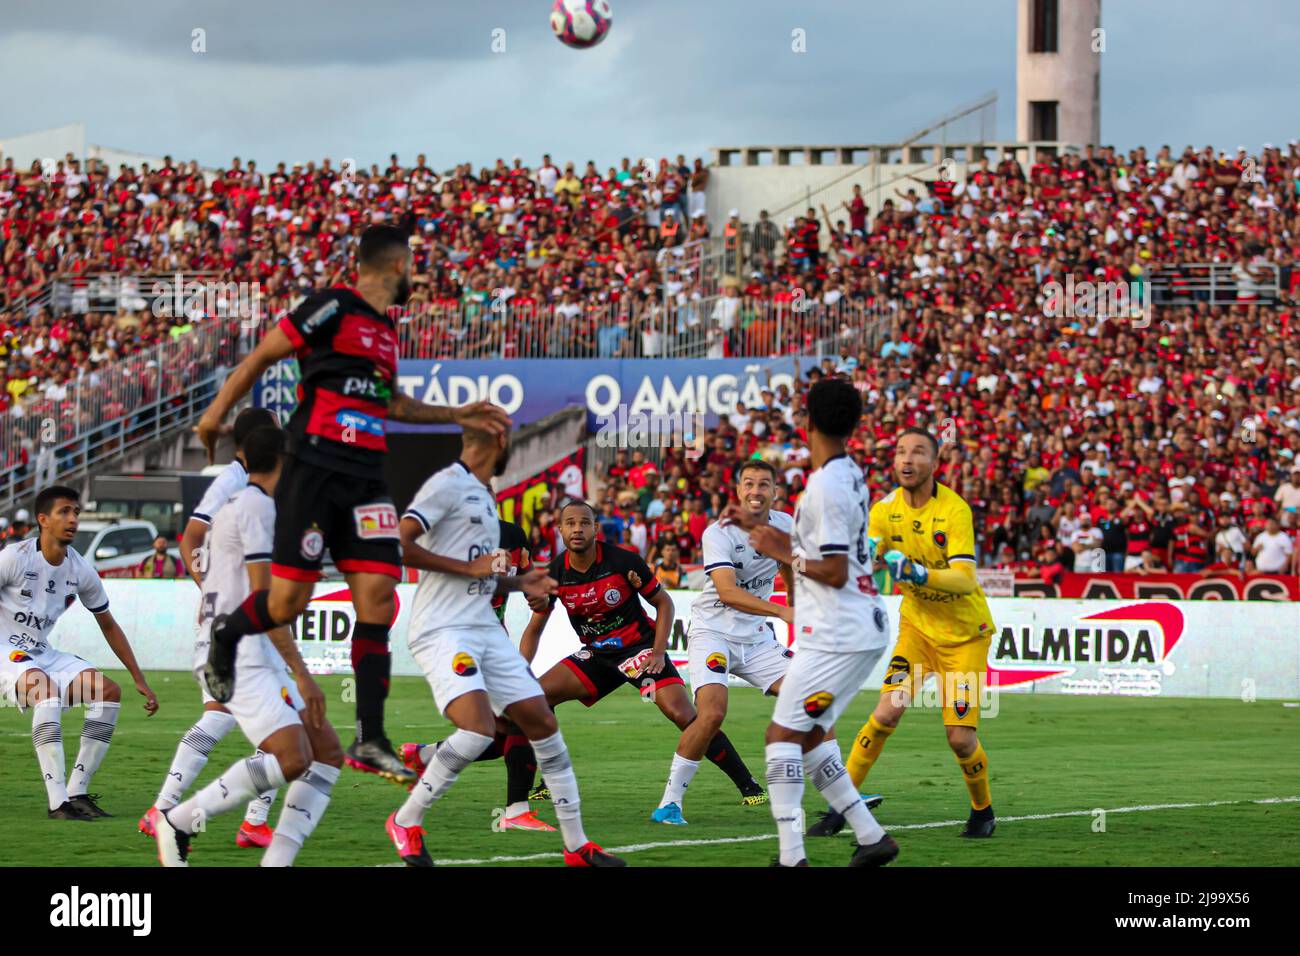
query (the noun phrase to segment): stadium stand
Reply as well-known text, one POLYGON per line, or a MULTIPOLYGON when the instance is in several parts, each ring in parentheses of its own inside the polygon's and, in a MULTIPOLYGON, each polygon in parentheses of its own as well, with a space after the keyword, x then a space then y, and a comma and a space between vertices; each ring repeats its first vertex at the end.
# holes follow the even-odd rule
MULTIPOLYGON (((1300 337, 1296 333, 1296 236, 1300 234, 1300 146, 1259 152, 1088 149, 1023 168, 1013 157, 979 164, 957 183, 938 176, 919 193, 901 188, 874 211, 855 193, 839 207, 774 221, 708 223, 702 198, 708 179, 682 157, 650 167, 514 162, 436 172, 425 161, 352 170, 328 159, 265 171, 251 161, 206 174, 194 163, 83 172, 73 160, 51 172, 0 167, 3 254, 0 326, 6 468, 26 468, 32 434, 13 432, 15 415, 32 422, 57 411, 61 429, 74 429, 89 400, 118 420, 147 395, 183 391, 184 372, 132 369, 132 381, 148 382, 128 400, 94 372, 164 342, 183 342, 213 316, 155 317, 146 308, 91 312, 50 293, 57 282, 83 296, 98 274, 202 273, 259 286, 267 314, 275 315, 310 288, 346 281, 353 238, 372 221, 396 222, 411 232, 417 285, 402 326, 404 355, 419 358, 839 354, 807 374, 847 374, 863 392, 868 410, 853 448, 877 492, 887 484, 892 436, 905 425, 924 425, 945 441, 943 479, 973 503, 983 566, 1066 568, 1100 550, 1107 565, 1253 566, 1250 543, 1277 517, 1281 534, 1300 535, 1300 337), (1068 281, 1118 285, 1147 294, 1157 310, 1118 315, 1050 308, 1045 286, 1068 281)), ((697 463, 679 455, 609 467, 599 497, 610 538, 629 536, 656 559, 670 538, 688 564, 706 516, 715 514, 737 460, 759 453, 784 469, 795 498, 802 483, 801 386, 771 396, 768 407, 739 410, 709 435, 711 450, 697 463), (638 509, 653 525, 645 533, 626 528, 638 509)), ((235 343, 224 336, 187 361, 208 362, 235 343)))

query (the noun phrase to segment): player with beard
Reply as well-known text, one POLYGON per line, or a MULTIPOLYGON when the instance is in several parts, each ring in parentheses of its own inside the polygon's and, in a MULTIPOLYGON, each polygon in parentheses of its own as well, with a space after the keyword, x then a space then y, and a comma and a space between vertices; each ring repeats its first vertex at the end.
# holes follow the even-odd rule
MULTIPOLYGON (((900 433, 893 466, 899 486, 875 504, 870 510, 870 534, 887 542, 884 562, 903 590, 898 640, 892 652, 879 701, 869 721, 860 729, 846 765, 854 787, 860 787, 923 682, 931 673, 938 679, 946 737, 964 777, 971 804, 971 813, 960 837, 989 838, 996 828, 988 778, 988 759, 976 733, 994 623, 975 572, 974 533, 971 509, 959 495, 933 478, 940 448, 936 439, 922 428, 909 428, 900 433)), ((831 835, 843 826, 843 817, 832 810, 808 832, 812 836, 831 835)))
POLYGON ((406 234, 391 226, 373 226, 363 231, 358 246, 356 288, 338 286, 312 295, 270 329, 255 350, 234 370, 196 428, 211 458, 221 424, 232 407, 273 363, 296 355, 302 372, 298 406, 286 428, 290 445, 276 493, 276 528, 269 588, 254 591, 237 609, 214 622, 205 682, 214 700, 225 704, 234 694, 236 649, 240 639, 293 621, 308 607, 327 547, 347 582, 357 617, 350 648, 357 682, 356 739, 346 754, 349 766, 407 784, 416 778, 394 751, 384 731, 383 718, 391 668, 388 631, 395 616, 395 586, 402 577, 397 514, 383 476, 386 419, 419 424, 457 424, 503 435, 510 421, 502 410, 484 402, 457 407, 437 407, 414 400, 397 390, 398 336, 389 309, 403 304, 410 295, 412 257, 406 234))
POLYGON ((554 794, 566 865, 578 867, 620 867, 626 864, 586 838, 581 820, 579 791, 567 748, 541 688, 491 609, 493 595, 521 589, 530 598, 543 600, 554 591, 555 583, 542 568, 510 576, 500 542, 496 503, 489 481, 503 473, 509 452, 506 435, 466 428, 461 459, 427 479, 401 520, 402 561, 421 572, 411 609, 410 651, 430 684, 438 711, 455 725, 455 731, 435 747, 418 782, 403 805, 387 819, 386 829, 401 859, 409 866, 430 867, 434 864, 425 845, 424 818, 431 805, 446 793, 464 769, 492 745, 498 715, 519 726, 535 753, 545 781, 554 794))
MULTIPOLYGON (((622 548, 607 547, 597 540, 597 515, 585 501, 571 501, 561 508, 558 522, 567 549, 551 561, 548 574, 559 583, 555 595, 543 600, 529 600, 534 611, 518 647, 528 662, 533 660, 544 628, 557 598, 563 605, 583 647, 548 670, 539 680, 551 706, 580 699, 587 707, 627 683, 652 700, 667 718, 684 731, 698 718, 679 674, 665 653, 676 613, 671 599, 640 555, 622 548), (653 605, 657 616, 652 620, 641 603, 642 596, 653 605)), ((735 783, 747 805, 766 803, 763 788, 755 781, 727 736, 719 731, 708 737, 705 755, 735 783)))
POLYGON ((792 569, 752 550, 746 527, 766 522, 789 534, 793 521, 787 513, 771 511, 775 495, 775 467, 759 458, 742 463, 737 476, 737 501, 702 534, 703 563, 708 580, 692 607, 689 634, 690 681, 699 715, 681 734, 660 806, 650 814, 653 822, 685 826, 682 808, 685 793, 713 736, 719 731, 727 711, 729 674, 734 674, 768 694, 777 694, 793 653, 778 639, 771 623, 774 619, 786 624, 793 620, 793 606, 773 604, 770 599, 778 572, 786 583, 787 596, 793 592, 792 569))

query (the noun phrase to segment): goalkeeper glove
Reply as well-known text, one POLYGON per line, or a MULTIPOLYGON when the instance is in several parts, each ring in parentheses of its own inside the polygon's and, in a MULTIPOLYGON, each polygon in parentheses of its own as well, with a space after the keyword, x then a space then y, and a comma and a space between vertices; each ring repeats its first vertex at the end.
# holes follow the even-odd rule
POLYGON ((890 550, 884 557, 884 561, 892 576, 897 580, 922 586, 928 581, 928 570, 922 565, 913 561, 901 552, 897 550, 890 550))

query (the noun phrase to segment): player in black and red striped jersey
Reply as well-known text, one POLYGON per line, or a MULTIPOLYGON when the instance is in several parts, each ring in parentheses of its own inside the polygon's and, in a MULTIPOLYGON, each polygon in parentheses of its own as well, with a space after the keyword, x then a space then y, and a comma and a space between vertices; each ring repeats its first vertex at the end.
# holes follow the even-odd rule
POLYGON ((252 353, 232 373, 196 427, 211 462, 220 426, 227 414, 272 364, 296 354, 302 371, 297 407, 286 429, 289 445, 276 495, 276 524, 269 589, 254 591, 234 612, 214 622, 205 682, 215 701, 226 702, 233 696, 235 658, 239 639, 295 620, 309 604, 326 547, 347 581, 358 620, 352 635, 352 661, 357 680, 357 738, 346 753, 349 766, 408 784, 415 780, 384 734, 383 715, 390 674, 389 628, 395 617, 395 588, 402 575, 397 513, 383 477, 386 419, 423 424, 456 424, 499 434, 510 425, 505 412, 485 402, 453 408, 426 405, 397 390, 398 339, 390 308, 403 304, 410 295, 412 257, 406 233, 391 226, 372 226, 364 231, 358 243, 356 288, 334 287, 312 295, 270 329, 252 353))
MULTIPOLYGON (((571 501, 560 510, 559 527, 567 549, 550 562, 549 574, 559 583, 554 597, 531 604, 534 612, 520 641, 520 651, 530 663, 535 656, 543 629, 557 600, 563 604, 582 647, 546 671, 539 680, 551 707, 575 699, 589 707, 624 684, 634 686, 682 731, 697 717, 682 678, 665 652, 676 612, 670 597, 638 553, 599 542, 596 511, 584 501, 571 501), (651 619, 640 598, 652 604, 657 616, 651 619)), ((720 730, 711 740, 705 755, 729 776, 749 805, 765 803, 767 797, 725 735, 720 730)))

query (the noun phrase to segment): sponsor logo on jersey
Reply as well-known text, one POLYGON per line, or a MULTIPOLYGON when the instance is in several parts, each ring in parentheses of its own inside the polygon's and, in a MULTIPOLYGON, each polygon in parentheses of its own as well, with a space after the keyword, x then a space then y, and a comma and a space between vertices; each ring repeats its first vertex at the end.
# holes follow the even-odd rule
POLYGON ((912 522, 912 528, 913 532, 919 534, 922 530, 922 522, 918 519, 914 519, 912 522))
POLYGON ((31 598, 33 595, 32 590, 24 588, 20 590, 20 595, 25 598, 31 598))
POLYGON ((707 669, 715 673, 725 673, 727 669, 727 659, 724 653, 718 652, 714 652, 707 657, 706 662, 707 669))
POLYGON ((65 598, 65 608, 71 607, 75 600, 75 594, 68 594, 65 598))
POLYGON ((38 572, 29 570, 24 572, 24 577, 28 579, 36 579, 38 576, 38 572))
POLYGON ((9 654, 9 660, 14 663, 20 663, 32 660, 31 656, 22 651, 15 650, 9 654))
POLYGON ((398 535, 398 515, 392 502, 381 502, 357 507, 353 509, 357 535, 363 540, 378 539, 395 539, 398 535))
POLYGON ((603 597, 605 604, 611 607, 615 607, 622 601, 622 594, 617 588, 611 587, 604 592, 603 597))
POLYGON ((935 545, 941 549, 946 548, 947 539, 946 534, 942 531, 934 531, 932 537, 935 545))
POLYGON ((788 647, 780 649, 782 654, 786 659, 792 659, 794 656, 794 651, 788 647))
POLYGON ((828 692, 822 691, 808 696, 804 702, 804 709, 807 715, 814 718, 821 716, 833 703, 834 695, 828 692))
POLYGON ((462 677, 473 676, 479 671, 476 663, 472 656, 467 653, 461 652, 454 656, 452 664, 452 668, 455 674, 462 677))
POLYGON ((888 515, 888 520, 891 522, 900 522, 904 519, 901 513, 896 514, 892 513, 888 515))
MULTIPOLYGON (((880 607, 873 608, 873 619, 877 630, 883 632, 887 630, 887 616, 885 610, 880 607)), ((874 582, 873 589, 872 593, 874 593, 874 582)))
POLYGON ((49 579, 46 586, 45 591, 52 594, 55 592, 55 583, 53 579, 49 579))
POLYGON ((582 661, 588 660, 592 658, 592 652, 587 648, 581 648, 572 655, 574 659, 582 661))
POLYGON ((287 687, 281 686, 281 696, 286 705, 293 709, 293 702, 287 687))
POLYGON ((350 427, 377 437, 383 437, 385 433, 383 419, 361 413, 354 410, 342 409, 335 416, 336 423, 343 429, 350 427))
POLYGON ((303 533, 300 544, 300 553, 306 560, 317 560, 324 551, 324 542, 323 533, 314 526, 303 533))

